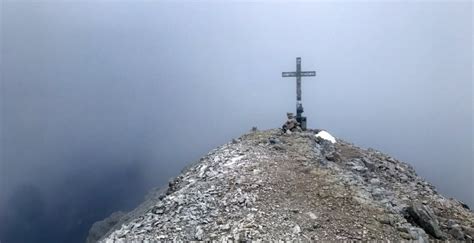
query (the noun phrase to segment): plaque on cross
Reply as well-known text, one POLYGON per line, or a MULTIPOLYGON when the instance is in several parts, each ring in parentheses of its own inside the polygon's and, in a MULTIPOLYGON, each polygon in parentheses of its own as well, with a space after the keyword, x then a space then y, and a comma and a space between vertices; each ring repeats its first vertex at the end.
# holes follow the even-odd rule
POLYGON ((301 98, 301 77, 305 77, 316 76, 316 71, 301 71, 301 58, 297 56, 296 61, 296 72, 282 72, 282 77, 296 77, 296 92, 297 96, 296 109, 296 119, 300 124, 301 128, 306 131, 306 117, 302 116, 303 110, 303 108, 301 98))

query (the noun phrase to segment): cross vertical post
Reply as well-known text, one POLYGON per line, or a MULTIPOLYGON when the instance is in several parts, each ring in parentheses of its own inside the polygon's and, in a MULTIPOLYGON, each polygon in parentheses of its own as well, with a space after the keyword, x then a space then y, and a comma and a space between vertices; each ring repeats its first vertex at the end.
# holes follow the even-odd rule
POLYGON ((301 59, 302 58, 298 57, 296 59, 296 73, 297 91, 296 89, 297 95, 297 102, 296 106, 297 110, 297 120, 302 117, 303 110, 301 98, 301 59))
POLYGON ((300 126, 303 130, 306 130, 306 118, 302 114, 304 110, 302 105, 301 94, 302 93, 301 88, 301 77, 317 76, 315 71, 301 71, 301 58, 297 56, 296 61, 296 72, 284 72, 282 73, 282 77, 296 77, 296 86, 297 84, 296 91, 297 98, 296 107, 296 119, 300 126))

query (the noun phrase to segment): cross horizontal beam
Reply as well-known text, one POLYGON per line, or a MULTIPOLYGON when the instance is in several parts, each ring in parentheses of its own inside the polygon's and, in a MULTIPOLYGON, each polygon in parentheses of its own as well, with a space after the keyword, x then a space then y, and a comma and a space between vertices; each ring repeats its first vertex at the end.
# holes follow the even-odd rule
MULTIPOLYGON (((299 73, 300 74, 299 76, 301 77, 316 76, 316 71, 303 71, 299 73)), ((298 73, 299 72, 282 72, 282 77, 298 77, 298 73)))
POLYGON ((303 77, 304 76, 316 76, 316 71, 303 71, 301 73, 300 71, 300 75, 303 77))

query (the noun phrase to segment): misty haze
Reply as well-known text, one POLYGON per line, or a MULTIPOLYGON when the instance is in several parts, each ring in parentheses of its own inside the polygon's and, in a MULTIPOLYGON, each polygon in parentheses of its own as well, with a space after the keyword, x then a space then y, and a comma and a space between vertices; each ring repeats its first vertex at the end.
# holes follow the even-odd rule
POLYGON ((165 185, 186 166, 194 162, 214 148, 246 133, 254 126, 261 130, 281 127, 286 119, 286 112, 295 112, 295 78, 282 78, 282 72, 295 70, 295 57, 302 57, 302 71, 316 71, 318 76, 302 79, 302 97, 309 128, 325 129, 335 136, 366 148, 375 148, 412 165, 420 176, 434 184, 440 192, 474 207, 473 128, 472 1, 444 2, 300 2, 198 2, 70 1, 7 1, 1 2, 0 175, 0 241, 5 243, 18 242, 84 242, 92 224, 118 210, 127 211, 137 206, 152 188, 165 185))

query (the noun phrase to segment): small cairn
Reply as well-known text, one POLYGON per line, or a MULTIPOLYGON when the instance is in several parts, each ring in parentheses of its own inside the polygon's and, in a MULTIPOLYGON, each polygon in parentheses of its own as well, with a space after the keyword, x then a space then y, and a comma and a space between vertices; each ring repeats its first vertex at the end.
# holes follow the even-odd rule
POLYGON ((293 132, 300 131, 298 132, 302 131, 300 124, 296 119, 293 113, 289 112, 287 114, 287 121, 283 124, 282 128, 284 133, 290 134, 293 132))

